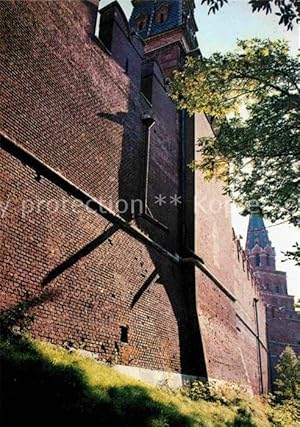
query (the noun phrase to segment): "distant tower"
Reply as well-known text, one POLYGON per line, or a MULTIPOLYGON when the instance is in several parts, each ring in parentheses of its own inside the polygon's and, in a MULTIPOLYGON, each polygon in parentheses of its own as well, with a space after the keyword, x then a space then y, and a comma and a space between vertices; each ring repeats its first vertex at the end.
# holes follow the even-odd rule
POLYGON ((275 249, 271 245, 268 234, 263 219, 260 214, 259 210, 252 209, 248 227, 247 237, 246 248, 247 255, 252 267, 256 271, 275 271, 276 267, 275 258, 275 249))
POLYGON ((196 37, 197 27, 194 16, 195 5, 194 0, 169 0, 165 1, 161 0, 146 1, 140 0, 132 0, 133 9, 129 24, 145 41, 145 52, 149 59, 156 59, 159 63, 166 76, 171 77, 174 70, 179 69, 183 66, 184 60, 187 54, 193 51, 197 50, 198 46, 196 37))
POLYGON ((286 273, 281 271, 276 270, 275 250, 272 246, 263 219, 259 210, 254 208, 251 212, 247 233, 246 252, 249 261, 260 284, 261 292, 267 307, 267 320, 268 338, 271 364, 274 378, 275 373, 274 368, 277 363, 279 356, 286 346, 292 346, 295 352, 300 356, 300 319, 294 308, 294 297, 287 294, 287 284, 286 273))

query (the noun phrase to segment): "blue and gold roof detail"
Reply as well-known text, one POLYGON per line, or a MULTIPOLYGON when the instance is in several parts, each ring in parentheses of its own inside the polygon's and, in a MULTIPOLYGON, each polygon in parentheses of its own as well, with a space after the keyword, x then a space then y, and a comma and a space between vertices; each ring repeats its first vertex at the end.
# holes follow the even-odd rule
POLYGON ((189 25, 194 33, 198 30, 193 16, 194 2, 193 0, 133 0, 132 3, 134 7, 129 22, 130 27, 135 29, 142 38, 152 37, 161 33, 163 33, 179 27, 185 26, 188 18, 189 22, 189 25), (163 23, 156 19, 156 14, 163 6, 167 6, 168 10, 167 18, 163 23), (146 25, 140 31, 137 27, 137 20, 144 15, 146 16, 146 25))

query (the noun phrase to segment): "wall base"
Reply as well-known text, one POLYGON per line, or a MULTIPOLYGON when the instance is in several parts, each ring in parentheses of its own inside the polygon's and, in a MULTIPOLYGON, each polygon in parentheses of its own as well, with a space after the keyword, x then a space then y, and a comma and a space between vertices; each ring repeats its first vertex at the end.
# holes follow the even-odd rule
MULTIPOLYGON (((166 386, 172 389, 178 389, 187 384, 191 384, 195 380, 202 378, 194 375, 188 375, 172 372, 167 371, 155 370, 133 366, 129 366, 116 364, 117 365, 109 365, 110 367, 123 374, 133 378, 150 385, 157 386, 166 386)), ((99 355, 95 353, 81 349, 69 348, 70 351, 73 351, 82 356, 94 359, 100 363, 104 363, 99 360, 99 355)), ((202 377, 203 381, 206 380, 202 377)))
POLYGON ((196 376, 190 375, 186 375, 178 373, 158 370, 154 370, 143 368, 131 366, 119 365, 114 365, 113 368, 114 369, 121 373, 129 376, 148 384, 155 386, 167 386, 173 389, 177 389, 188 383, 189 384, 193 381, 200 378, 196 376))

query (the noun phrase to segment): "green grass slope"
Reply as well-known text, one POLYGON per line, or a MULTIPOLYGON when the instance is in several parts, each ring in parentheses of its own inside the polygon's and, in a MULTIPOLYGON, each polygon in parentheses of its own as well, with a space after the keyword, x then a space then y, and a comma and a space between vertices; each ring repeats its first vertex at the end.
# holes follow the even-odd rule
POLYGON ((152 387, 118 373, 110 367, 105 366, 90 358, 86 358, 75 352, 70 352, 47 343, 11 335, 0 341, 1 375, 1 398, 0 425, 4 427, 18 426, 45 427, 71 426, 75 425, 90 426, 141 426, 161 427, 172 426, 176 427, 195 426, 270 426, 263 403, 256 399, 240 402, 236 405, 223 405, 219 403, 202 400, 194 401, 180 392, 176 393, 152 387))

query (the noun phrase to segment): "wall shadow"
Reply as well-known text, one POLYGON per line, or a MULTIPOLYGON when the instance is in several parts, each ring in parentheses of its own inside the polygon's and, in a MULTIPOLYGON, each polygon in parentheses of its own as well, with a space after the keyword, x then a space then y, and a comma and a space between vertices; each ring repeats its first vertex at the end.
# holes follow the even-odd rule
MULTIPOLYGON (((118 200, 125 200, 130 207, 132 200, 143 199, 143 182, 145 175, 146 140, 147 136, 142 120, 142 116, 149 113, 165 121, 163 125, 164 130, 154 125, 153 132, 162 132, 161 138, 162 144, 166 143, 165 139, 170 126, 177 128, 178 118, 169 123, 163 107, 157 102, 152 102, 152 106, 142 103, 140 92, 142 85, 142 61, 139 55, 141 41, 136 39, 132 35, 124 14, 119 10, 117 24, 108 20, 111 12, 107 12, 107 21, 103 19, 103 38, 101 39, 101 23, 100 27, 100 40, 110 50, 112 59, 116 61, 123 69, 128 78, 127 108, 115 112, 107 111, 100 111, 96 114, 99 120, 110 121, 113 133, 115 127, 117 132, 122 128, 123 132, 123 138, 121 144, 121 160, 118 179, 119 187, 118 200)), ((180 373, 196 375, 206 378, 207 373, 201 336, 196 306, 195 275, 194 266, 180 266, 173 263, 148 246, 147 249, 153 263, 154 270, 136 292, 134 296, 128 299, 128 307, 134 318, 137 308, 137 303, 145 293, 157 282, 164 287, 177 323, 180 346, 180 373)), ((130 211, 119 214, 125 219, 136 223, 139 228, 156 242, 167 248, 172 252, 178 251, 184 253, 185 249, 182 245, 183 239, 183 228, 180 222, 180 212, 177 228, 167 233, 156 225, 130 211)), ((174 164, 174 174, 180 175, 185 165, 182 157, 179 163, 174 164)), ((162 221, 167 227, 170 220, 167 211, 162 221)), ((170 180, 170 194, 178 193, 178 189, 173 188, 170 180)), ((175 141, 169 141, 173 144, 178 144, 178 132, 175 141)), ((150 173, 155 175, 159 172, 152 168, 150 173)), ((159 96, 153 92, 151 97, 159 96)), ((156 179, 165 179, 157 175, 156 179)), ((162 339, 172 339, 170 336, 162 339)), ((194 148, 194 139, 191 143, 194 148)), ((182 152, 182 147, 177 151, 182 152)), ((168 97, 165 92, 163 96, 168 97)))
POLYGON ((79 251, 72 255, 52 270, 43 278, 42 283, 42 287, 47 285, 60 275, 70 268, 75 264, 94 250, 111 237, 112 237, 115 232, 120 228, 118 225, 113 224, 109 229, 83 247, 79 251))
MULTIPOLYGON (((167 295, 177 322, 179 336, 181 373, 200 376, 207 379, 207 373, 201 336, 196 307, 195 276, 194 267, 190 266, 184 267, 174 264, 149 246, 147 249, 154 266, 154 271, 140 287, 132 301, 129 301, 130 309, 134 312, 137 301, 147 289, 155 285, 154 275, 159 277, 158 283, 163 286, 167 295)), ((136 111, 130 101, 131 97, 136 97, 137 88, 131 84, 128 100, 128 111, 112 114, 105 112, 99 112, 98 117, 111 121, 112 125, 116 123, 123 128, 122 155, 119 173, 119 199, 126 199, 130 206, 130 201, 139 198, 143 198, 143 186, 141 182, 144 178, 144 172, 143 167, 145 163, 146 132, 142 124, 142 114, 148 112, 141 109, 139 123, 132 116, 136 116, 136 111), (132 140, 131 129, 127 124, 136 122, 136 128, 140 130, 140 144, 132 140)), ((137 215, 135 220, 138 227, 155 241, 163 246, 170 248, 171 252, 179 251, 184 252, 185 248, 174 246, 174 241, 181 241, 182 227, 179 220, 177 229, 167 233, 156 225, 137 215)), ((180 167, 174 163, 174 174, 180 174, 180 167)), ((170 218, 166 215, 162 222, 168 226, 170 218)), ((172 126, 177 124, 165 122, 165 128, 172 126)), ((132 219, 132 215, 122 214, 125 219, 132 219)), ((176 189, 170 187, 170 194, 177 193, 176 189)), ((152 168, 151 174, 158 173, 152 168)), ((158 114, 152 109, 151 113, 158 114)), ((173 141, 174 145, 179 141, 173 141)), ((160 179, 158 175, 155 179, 160 179)))
MULTIPOLYGON (((179 427, 192 426, 191 418, 182 414, 176 406, 170 403, 166 404, 151 397, 147 389, 143 386, 128 384, 113 385, 91 384, 82 365, 68 357, 68 352, 64 351, 66 356, 61 361, 53 360, 50 354, 42 352, 35 342, 13 332, 13 328, 23 319, 29 309, 46 301, 52 295, 44 294, 27 302, 27 306, 20 304, 1 314, 0 323, 7 333, 0 336, 0 367, 1 371, 0 392, 0 423, 2 427, 18 427, 22 425, 36 427, 45 426, 45 427, 77 425, 102 425, 147 426, 159 421, 160 426, 167 422, 169 426, 179 427), (3 318, 10 319, 10 325, 3 326, 3 318)), ((99 370, 109 368, 104 368, 99 365, 99 370)))
POLYGON ((43 291, 40 295, 24 300, 16 305, 9 309, 0 311, 0 336, 3 337, 10 336, 15 327, 20 333, 27 330, 30 326, 34 319, 34 317, 31 312, 31 309, 41 305, 48 301, 54 301, 59 295, 59 291, 54 289, 55 290, 43 291))
POLYGON ((134 296, 130 305, 130 308, 133 309, 136 304, 152 283, 157 281, 156 280, 160 277, 155 269, 149 276, 146 280, 142 286, 136 293, 134 296))

